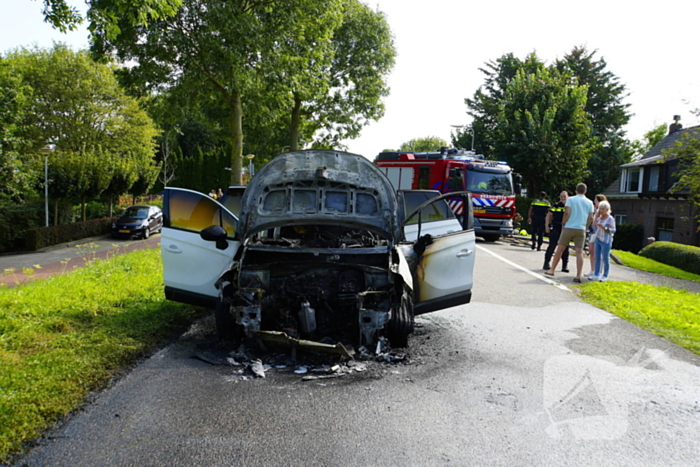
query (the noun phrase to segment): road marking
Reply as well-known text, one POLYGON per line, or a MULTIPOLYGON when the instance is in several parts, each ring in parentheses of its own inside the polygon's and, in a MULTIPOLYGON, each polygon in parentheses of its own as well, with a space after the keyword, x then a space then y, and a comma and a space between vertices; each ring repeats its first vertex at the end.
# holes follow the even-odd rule
POLYGON ((570 292, 572 291, 569 288, 541 274, 536 273, 517 264, 487 249, 479 245, 476 245, 476 248, 491 255, 500 260, 537 278, 562 290, 570 292))

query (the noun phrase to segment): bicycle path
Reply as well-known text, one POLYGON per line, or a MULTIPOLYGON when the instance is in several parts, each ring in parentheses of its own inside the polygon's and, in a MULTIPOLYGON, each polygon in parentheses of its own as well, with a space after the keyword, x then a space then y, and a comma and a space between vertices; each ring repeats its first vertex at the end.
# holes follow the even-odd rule
POLYGON ((89 238, 44 248, 33 252, 8 253, 0 255, 0 287, 12 287, 29 282, 69 272, 96 259, 106 259, 113 256, 147 248, 158 248, 160 244, 160 234, 153 234, 146 240, 117 240, 108 235, 89 238))

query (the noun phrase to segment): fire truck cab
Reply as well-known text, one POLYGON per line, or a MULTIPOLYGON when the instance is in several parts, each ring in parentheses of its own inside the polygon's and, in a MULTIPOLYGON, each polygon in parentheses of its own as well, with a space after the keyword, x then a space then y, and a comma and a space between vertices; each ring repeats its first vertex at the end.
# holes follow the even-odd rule
MULTIPOLYGON (((489 241, 495 241, 502 235, 510 236, 513 232, 513 225, 516 214, 516 202, 515 195, 520 192, 520 177, 504 162, 485 160, 484 155, 478 155, 471 151, 443 148, 438 152, 381 152, 374 162, 387 176, 396 190, 407 189, 416 189, 437 190, 443 193, 466 190, 472 193, 472 198, 475 234, 489 241)), ((464 210, 460 200, 456 199, 449 203, 458 218, 464 210)))

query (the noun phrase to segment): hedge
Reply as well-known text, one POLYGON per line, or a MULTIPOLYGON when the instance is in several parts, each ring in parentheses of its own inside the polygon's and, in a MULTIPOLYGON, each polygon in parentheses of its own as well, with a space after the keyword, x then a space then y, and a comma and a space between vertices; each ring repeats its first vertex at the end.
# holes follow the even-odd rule
POLYGON ((616 231, 613 240, 613 249, 632 252, 636 254, 644 247, 645 243, 643 226, 638 224, 621 224, 616 226, 616 231))
POLYGON ((43 203, 32 203, 18 204, 11 201, 0 200, 0 252, 11 250, 23 246, 23 241, 26 231, 43 225, 45 221, 45 215, 43 203))
POLYGON ((700 248, 671 242, 657 241, 641 249, 639 255, 680 269, 695 274, 700 274, 700 248))
POLYGON ((110 233, 112 224, 115 218, 104 218, 87 221, 71 223, 33 229, 26 231, 25 246, 28 250, 33 251, 49 246, 58 244, 106 234, 110 233))

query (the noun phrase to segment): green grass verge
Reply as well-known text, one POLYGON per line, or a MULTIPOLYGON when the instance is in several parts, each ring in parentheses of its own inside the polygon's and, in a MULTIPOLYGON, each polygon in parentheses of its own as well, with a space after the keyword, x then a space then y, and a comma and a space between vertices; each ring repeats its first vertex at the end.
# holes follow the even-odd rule
POLYGON ((98 260, 87 266, 67 274, 13 288, 0 288, 0 463, 21 448, 22 442, 36 437, 55 420, 79 407, 88 393, 103 386, 120 369, 159 345, 198 316, 203 311, 164 300, 160 249, 138 251, 104 260, 98 260))
POLYGON ((632 282, 620 282, 610 281, 605 283, 589 282, 578 287, 581 298, 592 304, 695 353, 700 355, 700 295, 684 291, 632 282))
POLYGON ((636 269, 660 274, 671 277, 699 282, 700 282, 700 275, 695 274, 681 270, 681 269, 658 262, 654 260, 642 257, 630 252, 615 250, 613 252, 624 264, 626 266, 636 269))

